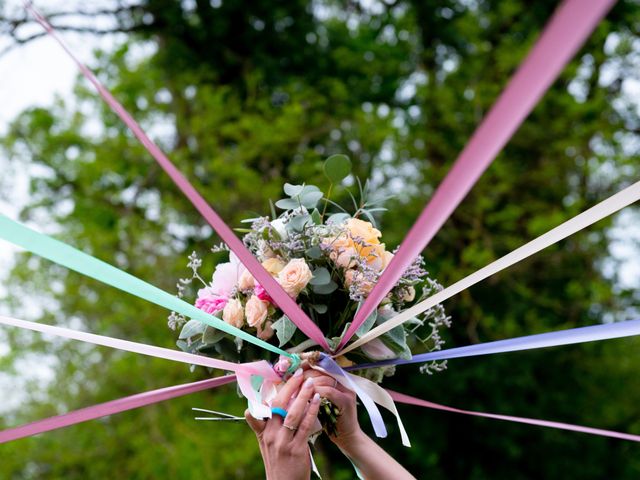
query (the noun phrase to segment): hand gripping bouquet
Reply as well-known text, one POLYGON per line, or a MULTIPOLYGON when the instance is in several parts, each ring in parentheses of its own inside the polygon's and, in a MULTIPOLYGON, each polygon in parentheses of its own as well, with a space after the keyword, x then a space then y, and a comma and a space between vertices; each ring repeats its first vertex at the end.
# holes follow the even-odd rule
MULTIPOLYGON (((377 228, 373 213, 386 210, 382 205, 385 199, 372 199, 368 180, 363 186, 358 180, 359 199, 349 193, 353 202, 351 211, 330 199, 332 188, 350 173, 350 161, 343 155, 335 155, 325 160, 324 171, 330 182, 327 196, 315 185, 284 185, 285 197, 271 205, 271 215, 244 220, 248 228, 240 228, 244 243, 285 290, 321 329, 331 347, 335 348, 361 305, 394 255, 382 241, 382 232, 377 228)), ((198 273, 204 261, 195 252, 189 256, 190 277, 178 280, 178 296, 184 297, 197 291, 196 307, 292 353, 303 354, 317 350, 316 343, 306 337, 274 303, 267 292, 223 244, 212 248, 212 257, 226 257, 224 262, 218 263, 209 282, 198 273)), ((441 305, 431 309, 337 359, 341 368, 394 358, 410 358, 412 354, 441 349, 443 342, 439 330, 451 324, 441 305)), ((237 362, 247 362, 267 358, 282 375, 289 366, 269 352, 195 320, 188 321, 174 312, 169 318, 170 329, 180 329, 177 345, 181 350, 237 362)), ((427 274, 422 257, 418 257, 402 276, 380 305, 356 333, 356 338, 441 289, 440 285, 427 274)), ((395 372, 394 365, 351 372, 378 383, 395 372)), ((327 401, 323 401, 320 418, 325 430, 332 435, 338 411, 327 401)), ((446 362, 432 362, 422 366, 421 371, 430 374, 446 369, 446 362)))

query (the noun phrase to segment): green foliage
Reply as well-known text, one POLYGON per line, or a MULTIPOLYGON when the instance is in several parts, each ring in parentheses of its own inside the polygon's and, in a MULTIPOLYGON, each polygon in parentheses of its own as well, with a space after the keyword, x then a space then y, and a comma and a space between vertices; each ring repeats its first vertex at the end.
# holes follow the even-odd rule
MULTIPOLYGON (((386 212, 361 204, 380 224, 389 245, 399 244, 419 212, 540 32, 558 2, 423 0, 378 3, 310 2, 145 0, 116 19, 133 33, 115 52, 97 53, 94 65, 116 96, 152 134, 224 219, 233 226, 281 197, 281 184, 316 185, 329 194, 322 158, 348 152, 354 177, 374 179, 368 188, 379 197, 395 195, 386 212), (155 44, 155 53, 143 60, 130 49, 140 40, 155 44)), ((624 187, 638 178, 638 112, 625 94, 624 80, 635 76, 640 12, 636 1, 619 2, 425 251, 429 271, 446 286, 624 187)), ((206 252, 218 239, 112 112, 82 80, 75 89, 76 101, 23 111, 1 143, 12 168, 30 172, 30 200, 20 217, 81 249, 171 292, 184 269, 183 260, 191 251, 206 252)), ((256 440, 244 424, 209 425, 193 422, 190 407, 199 405, 240 414, 245 406, 228 386, 1 446, 3 478, 124 478, 263 478, 256 440)), ((637 404, 638 339, 626 339, 565 348, 451 361, 448 371, 432 377, 418 376, 416 367, 400 367, 388 387, 464 408, 551 419, 640 433, 637 404)), ((458 295, 445 305, 455 320, 448 345, 460 345, 626 318, 638 303, 637 293, 623 290, 615 274, 605 274, 604 265, 616 265, 609 255, 609 219, 458 295)), ((637 447, 629 443, 400 406, 414 447, 401 448, 393 424, 383 445, 420 478, 510 479, 527 478, 633 479, 640 473, 637 447)), ((211 372, 184 366, 6 329, 10 353, 0 359, 2 371, 17 378, 33 370, 34 359, 52 366, 56 378, 46 385, 35 381, 24 387, 25 401, 0 419, 2 428, 127 395, 207 377, 211 372)), ((171 348, 175 338, 165 325, 166 312, 30 255, 21 254, 10 275, 5 303, 22 316, 31 302, 43 307, 39 320, 171 348)), ((353 477, 349 463, 330 446, 321 445, 318 458, 327 479, 353 477)), ((336 170, 330 199, 349 206, 349 178, 340 184, 336 170)), ((12 181, 3 179, 4 196, 12 196, 12 181)), ((225 338, 214 345, 233 349, 233 342, 225 338)), ((212 264, 202 268, 210 276, 212 264)))

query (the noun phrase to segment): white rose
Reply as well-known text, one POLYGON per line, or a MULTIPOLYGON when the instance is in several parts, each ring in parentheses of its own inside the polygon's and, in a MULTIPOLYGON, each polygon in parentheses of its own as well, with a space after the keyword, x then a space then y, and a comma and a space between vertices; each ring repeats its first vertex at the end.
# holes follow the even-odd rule
POLYGON ((288 233, 285 224, 283 220, 278 218, 278 219, 274 220, 270 222, 271 225, 275 230, 278 234, 280 236, 281 240, 287 240, 288 238, 288 233))
POLYGON ((370 359, 375 360, 384 360, 396 358, 396 354, 384 344, 381 340, 377 338, 366 343, 361 347, 363 351, 370 359))

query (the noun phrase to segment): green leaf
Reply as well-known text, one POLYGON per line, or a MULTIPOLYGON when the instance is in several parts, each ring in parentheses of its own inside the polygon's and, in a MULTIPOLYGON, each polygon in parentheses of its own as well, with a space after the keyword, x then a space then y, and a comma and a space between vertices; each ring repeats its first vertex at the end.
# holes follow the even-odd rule
POLYGON ((322 314, 326 313, 328 310, 328 306, 323 304, 312 304, 311 306, 317 313, 322 314))
POLYGON ((207 325, 197 320, 189 320, 183 327, 179 335, 179 339, 182 340, 191 338, 204 332, 206 326, 207 325))
POLYGON ((402 325, 399 325, 379 337, 387 347, 388 347, 402 359, 411 359, 412 355, 410 350, 406 342, 406 333, 402 325))
POLYGON ((318 267, 313 272, 313 278, 308 282, 312 285, 316 286, 329 284, 331 281, 331 274, 327 269, 323 267, 318 267))
POLYGON ((291 197, 296 197, 302 193, 305 186, 301 185, 294 185, 287 183, 285 183, 283 188, 285 193, 286 194, 291 197))
POLYGON ((311 215, 297 215, 299 216, 292 217, 286 225, 286 229, 289 230, 298 232, 302 231, 305 225, 311 222, 311 215))
POLYGON ((367 333, 372 327, 375 323, 377 319, 377 308, 370 315, 355 332, 355 336, 361 337, 367 333))
POLYGON ((335 213, 330 216, 327 220, 327 224, 335 224, 337 225, 342 223, 352 217, 347 213, 335 213))
POLYGON ((351 161, 346 155, 340 154, 329 156, 324 164, 324 175, 333 183, 339 183, 351 173, 351 161))
POLYGON ((319 246, 314 246, 306 250, 306 256, 312 259, 316 260, 322 257, 322 251, 319 246))
POLYGON ((214 344, 224 338, 226 334, 222 331, 210 326, 206 326, 203 335, 202 339, 205 344, 214 344))
POLYGON ((314 209, 311 215, 312 221, 313 219, 314 224, 319 225, 323 224, 322 223, 322 217, 320 213, 317 208, 315 209, 314 209))
POLYGON ((313 285, 313 291, 318 294, 322 294, 326 295, 331 293, 335 291, 338 287, 338 286, 334 281, 330 281, 328 284, 318 285, 313 285))
POLYGON ((300 197, 300 202, 305 208, 310 209, 315 208, 317 204, 323 196, 323 193, 319 191, 305 191, 300 197))
POLYGON ((240 233, 249 233, 253 231, 251 229, 243 228, 234 228, 233 230, 240 233))
POLYGON ((297 208, 300 206, 299 202, 296 200, 292 199, 288 198, 290 199, 284 199, 278 200, 275 204, 275 206, 281 209, 285 210, 289 210, 297 208))
POLYGON ((280 319, 273 323, 272 328, 276 331, 276 335, 279 341, 279 347, 281 347, 291 340, 297 329, 296 325, 284 314, 280 319))

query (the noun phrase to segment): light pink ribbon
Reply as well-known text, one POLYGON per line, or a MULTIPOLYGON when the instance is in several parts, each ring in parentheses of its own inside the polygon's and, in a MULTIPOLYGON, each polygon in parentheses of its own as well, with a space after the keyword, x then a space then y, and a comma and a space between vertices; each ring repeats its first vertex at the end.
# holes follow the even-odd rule
POLYGON ((625 440, 636 442, 640 442, 640 436, 631 434, 596 428, 582 426, 565 423, 528 418, 464 410, 435 403, 423 400, 404 394, 388 390, 387 391, 396 402, 429 408, 443 411, 493 419, 526 424, 537 426, 559 429, 625 440))
POLYGON ((77 65, 81 72, 93 85, 104 100, 129 128, 152 156, 211 226, 225 242, 268 293, 277 305, 294 323, 298 328, 319 345, 326 350, 331 350, 321 330, 302 310, 243 244, 242 242, 184 176, 149 137, 135 120, 98 79, 88 67, 81 62, 59 36, 53 27, 37 10, 30 1, 24 0, 25 6, 48 33, 54 38, 77 65))
POLYGON ((470 140, 402 243, 400 248, 361 308, 357 312, 351 325, 343 337, 338 350, 343 347, 396 283, 406 269, 429 243, 514 133, 575 53, 615 2, 615 0, 565 0, 556 11, 537 42, 470 140))

